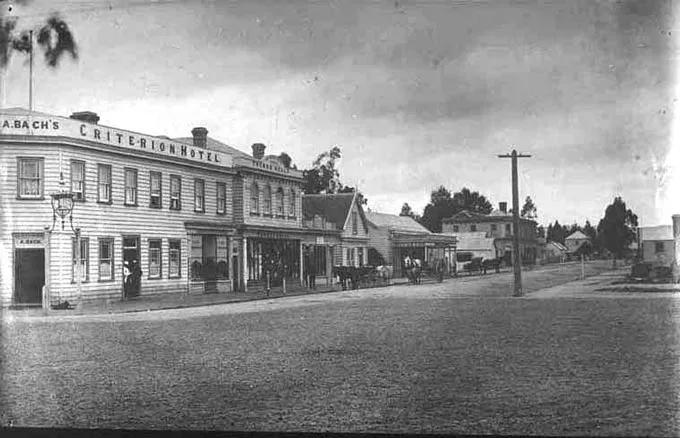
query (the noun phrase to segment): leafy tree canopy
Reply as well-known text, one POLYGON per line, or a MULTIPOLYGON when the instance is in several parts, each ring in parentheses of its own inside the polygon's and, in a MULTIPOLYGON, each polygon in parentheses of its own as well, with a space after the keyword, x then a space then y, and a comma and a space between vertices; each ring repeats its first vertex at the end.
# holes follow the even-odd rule
POLYGON ((616 197, 612 203, 606 208, 604 217, 600 221, 597 228, 597 232, 601 245, 612 253, 615 259, 624 257, 631 243, 635 241, 638 222, 637 215, 627 208, 625 203, 621 197, 616 197))
POLYGON ((453 194, 443 186, 432 191, 430 201, 425 207, 421 220, 421 224, 433 232, 442 232, 442 220, 465 210, 482 214, 490 214, 493 208, 491 204, 486 197, 465 187, 453 194))
POLYGON ((520 212, 520 216, 523 218, 532 219, 537 219, 537 208, 534 203, 530 196, 527 196, 524 204, 520 212))

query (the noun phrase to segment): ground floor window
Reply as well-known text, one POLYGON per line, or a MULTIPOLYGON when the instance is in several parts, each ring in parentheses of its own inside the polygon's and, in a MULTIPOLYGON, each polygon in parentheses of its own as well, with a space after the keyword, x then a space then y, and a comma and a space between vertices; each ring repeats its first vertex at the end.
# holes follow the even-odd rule
MULTIPOLYGON (((228 246, 228 240, 226 235, 193 235, 191 238, 191 245, 189 261, 191 279, 198 281, 211 281, 229 279, 228 246)), ((177 256, 179 259, 179 251, 177 256)))
POLYGON ((300 260, 299 252, 301 243, 297 240, 269 239, 248 238, 247 245, 246 261, 248 269, 248 280, 265 280, 267 269, 271 269, 275 279, 279 279, 284 276, 288 278, 299 278, 300 260))
MULTIPOLYGON (((89 238, 80 237, 80 249, 81 277, 81 281, 85 282, 89 281, 89 238)), ((72 279, 74 282, 77 281, 77 261, 76 250, 77 246, 76 242, 76 238, 72 238, 72 279)))
POLYGON ((114 238, 101 238, 99 241, 99 281, 108 281, 114 279, 114 238))
POLYGON ((169 278, 181 278, 181 240, 177 239, 169 239, 169 278))
POLYGON ((149 239, 148 243, 149 267, 149 279, 158 279, 162 277, 162 239, 149 239))

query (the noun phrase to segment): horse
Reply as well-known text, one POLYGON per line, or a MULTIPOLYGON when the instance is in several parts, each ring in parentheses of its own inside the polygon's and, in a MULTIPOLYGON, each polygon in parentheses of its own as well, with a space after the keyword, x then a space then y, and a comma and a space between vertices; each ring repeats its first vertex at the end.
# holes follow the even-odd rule
POLYGON ((422 269, 422 262, 420 259, 412 258, 407 255, 403 261, 404 267, 404 271, 410 283, 415 284, 420 284, 422 269))
POLYGON ((392 276, 392 270, 389 266, 381 265, 374 268, 378 278, 383 282, 388 282, 389 280, 392 276))
POLYGON ((488 269, 495 269, 495 272, 498 273, 500 272, 501 259, 499 258, 495 258, 493 259, 487 259, 483 260, 482 265, 484 274, 486 274, 488 269))

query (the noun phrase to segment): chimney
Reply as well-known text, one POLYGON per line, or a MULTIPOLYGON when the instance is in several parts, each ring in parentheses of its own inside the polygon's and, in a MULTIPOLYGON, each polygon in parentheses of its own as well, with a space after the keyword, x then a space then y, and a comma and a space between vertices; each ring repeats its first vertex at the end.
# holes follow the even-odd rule
POLYGON ((260 143, 256 143, 252 145, 253 157, 256 159, 261 159, 264 157, 265 153, 266 146, 264 144, 260 143))
POLYGON ((100 118, 96 113, 89 111, 83 111, 81 112, 75 112, 71 114, 70 118, 94 124, 97 124, 100 118))
POLYGON ((507 213, 507 202, 499 202, 499 208, 502 213, 507 213))
POLYGON ((191 132, 193 137, 193 142, 194 146, 202 148, 207 148, 207 136, 208 130, 203 127, 194 127, 191 132))

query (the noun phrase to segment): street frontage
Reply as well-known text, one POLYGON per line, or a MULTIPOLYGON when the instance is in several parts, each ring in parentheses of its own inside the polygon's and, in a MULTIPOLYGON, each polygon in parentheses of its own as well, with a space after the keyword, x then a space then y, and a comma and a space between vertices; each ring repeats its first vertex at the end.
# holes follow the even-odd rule
POLYGON ((589 262, 585 280, 578 281, 582 266, 573 263, 525 272, 525 298, 512 298, 512 273, 467 277, 416 286, 398 286, 142 313, 28 317, 18 312, 4 312, 0 414, 3 426, 36 427, 371 432, 620 435, 677 435, 679 344, 677 321, 680 314, 676 292, 649 294, 603 293, 596 290, 623 275, 624 271, 611 272, 611 262, 589 262))

